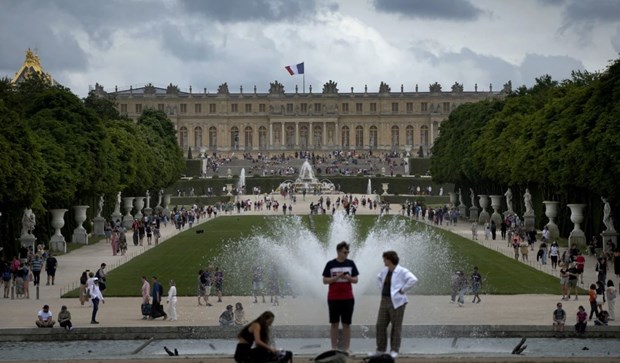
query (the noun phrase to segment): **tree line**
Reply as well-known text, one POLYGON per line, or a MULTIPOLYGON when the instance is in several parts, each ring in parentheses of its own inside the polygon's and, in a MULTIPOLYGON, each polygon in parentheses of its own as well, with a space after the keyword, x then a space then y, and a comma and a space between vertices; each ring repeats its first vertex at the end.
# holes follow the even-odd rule
MULTIPOLYGON (((7 256, 17 249, 22 214, 25 208, 32 208, 37 218, 36 235, 39 243, 48 241, 52 233, 47 210, 57 208, 70 209, 65 218, 66 226, 72 225, 71 207, 75 205, 90 205, 89 216, 95 212, 99 196, 105 195, 106 212, 113 210, 117 193, 122 190, 124 196, 144 195, 146 190, 156 191, 173 183, 179 178, 184 167, 184 158, 177 142, 174 127, 163 111, 145 110, 137 122, 121 116, 116 109, 114 100, 98 97, 92 92, 84 99, 80 99, 67 88, 49 83, 34 75, 25 81, 14 85, 7 78, 0 80, 0 230, 0 240, 7 256)), ((66 239, 70 240, 70 229, 63 230, 66 239)))
MULTIPOLYGON (((561 206, 571 203, 586 203, 586 233, 594 234, 601 231, 602 204, 599 197, 606 195, 616 213, 620 192, 616 184, 620 177, 620 60, 614 60, 601 72, 573 71, 570 79, 558 82, 547 75, 538 78, 531 88, 521 86, 502 100, 492 100, 462 105, 450 114, 448 120, 441 125, 440 135, 432 148, 431 170, 435 183, 451 182, 468 191, 470 186, 479 194, 503 194, 507 187, 512 187, 516 200, 520 200, 525 188, 529 188, 537 206, 537 222, 544 224, 547 220, 544 216, 543 200, 559 200, 561 206)), ((560 227, 566 235, 573 225, 566 220, 571 215, 564 206, 560 227)))

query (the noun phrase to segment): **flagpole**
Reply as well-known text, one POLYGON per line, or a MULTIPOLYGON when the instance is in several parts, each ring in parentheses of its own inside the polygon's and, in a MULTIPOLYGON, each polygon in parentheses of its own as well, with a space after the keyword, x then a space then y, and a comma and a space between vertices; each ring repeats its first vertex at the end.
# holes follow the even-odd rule
POLYGON ((302 75, 303 92, 305 95, 305 71, 302 75))

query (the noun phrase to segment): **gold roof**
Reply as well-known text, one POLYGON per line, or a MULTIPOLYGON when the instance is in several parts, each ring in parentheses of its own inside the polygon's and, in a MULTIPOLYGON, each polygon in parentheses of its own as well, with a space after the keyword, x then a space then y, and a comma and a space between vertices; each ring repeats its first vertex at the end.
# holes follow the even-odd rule
POLYGON ((31 74, 36 72, 40 74, 43 78, 53 83, 52 77, 47 73, 44 70, 40 63, 39 58, 29 47, 26 52, 26 58, 23 64, 12 80, 12 83, 15 84, 22 79, 26 78, 31 74))

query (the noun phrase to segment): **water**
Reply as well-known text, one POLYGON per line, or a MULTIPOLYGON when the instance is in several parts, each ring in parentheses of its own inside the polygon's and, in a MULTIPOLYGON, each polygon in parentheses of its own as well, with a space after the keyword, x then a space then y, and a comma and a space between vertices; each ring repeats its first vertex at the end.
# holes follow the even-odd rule
POLYGON ((299 180, 306 182, 317 182, 317 180, 315 176, 311 166, 307 159, 306 159, 302 165, 300 169, 299 177, 298 181, 299 180))
POLYGON ((297 193, 303 192, 312 193, 316 192, 323 193, 332 193, 336 192, 334 184, 330 181, 326 179, 319 181, 316 177, 310 164, 306 158, 300 169, 299 177, 295 180, 287 180, 280 184, 276 191, 278 194, 283 187, 290 191, 297 193))
MULTIPOLYGON (((268 219, 268 226, 263 230, 254 230, 252 235, 237 241, 230 241, 223 249, 236 252, 218 257, 220 266, 236 266, 228 275, 232 281, 247 281, 255 266, 264 266, 265 287, 269 289, 270 281, 280 279, 284 288, 291 286, 295 294, 317 298, 324 298, 327 289, 321 278, 326 262, 336 257, 336 245, 342 241, 351 242, 350 259, 354 260, 364 278, 354 285, 354 293, 360 294, 377 292, 375 277, 384 266, 382 258, 383 251, 393 250, 397 252, 404 267, 415 268, 414 272, 421 280, 425 271, 437 270, 431 266, 440 263, 449 263, 452 258, 449 250, 441 241, 440 237, 430 230, 414 231, 406 219, 393 217, 378 219, 365 236, 361 235, 359 222, 355 216, 348 216, 343 212, 338 212, 332 218, 326 232, 318 235, 312 219, 308 224, 304 223, 304 218, 315 218, 294 216, 268 219)), ((449 271, 445 276, 434 277, 446 282, 449 278, 449 271)), ((437 284, 442 281, 424 281, 437 284)))
POLYGON ((372 195, 372 189, 371 180, 369 177, 368 181, 367 190, 367 195, 372 195))
POLYGON ((245 177, 246 179, 245 172, 245 168, 242 168, 240 174, 239 179, 237 185, 237 190, 238 190, 240 194, 246 184, 245 177))

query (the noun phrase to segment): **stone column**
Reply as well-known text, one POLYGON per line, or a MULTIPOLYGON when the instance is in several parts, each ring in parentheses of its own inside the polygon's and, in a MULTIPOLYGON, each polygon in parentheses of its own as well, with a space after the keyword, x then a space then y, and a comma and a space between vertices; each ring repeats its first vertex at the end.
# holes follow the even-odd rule
MULTIPOLYGON (((430 126, 430 131, 429 129, 430 136, 429 143, 429 147, 433 145, 434 143, 434 123, 431 119, 430 126)), ((484 209, 483 207, 483 212, 485 212, 484 209)), ((482 216, 482 213, 481 214, 482 216)))
POLYGON ((273 125, 270 121, 269 126, 269 143, 268 148, 270 151, 273 147, 273 125))
POLYGON ((295 144, 296 148, 299 148, 299 122, 295 122, 295 144))
POLYGON ((584 249, 586 241, 585 234, 582 229, 581 231, 580 225, 583 221, 584 217, 583 214, 583 210, 586 205, 584 204, 568 204, 567 206, 570 208, 571 212, 570 220, 574 223, 574 228, 571 232, 569 236, 569 248, 576 243, 580 248, 584 249))
POLYGON ((86 212, 89 206, 82 205, 80 206, 74 206, 75 214, 75 220, 78 226, 74 230, 72 237, 72 242, 82 244, 88 244, 88 235, 86 229, 81 224, 87 219, 86 212))
POLYGON ((314 137, 313 122, 309 122, 309 127, 307 139, 307 149, 311 149, 314 145, 314 137))
POLYGON ((559 229, 554 220, 557 216, 559 202, 555 201, 542 201, 545 206, 545 215, 548 217, 549 221, 546 225, 548 229, 551 241, 557 240, 559 237, 559 229))
POLYGON ((64 237, 61 233, 61 228, 65 225, 64 219, 64 215, 67 211, 67 209, 51 209, 50 212, 52 216, 51 224, 55 231, 54 235, 51 236, 50 241, 50 249, 55 252, 61 252, 66 253, 66 242, 64 237))
POLYGON ((283 122, 281 122, 281 136, 280 134, 281 142, 281 148, 285 148, 286 142, 285 125, 285 123, 283 122))
POLYGON ((322 148, 325 148, 327 145, 327 123, 325 122, 323 122, 323 131, 322 135, 323 137, 322 148))
POLYGON ((478 221, 480 224, 484 224, 490 221, 490 217, 489 213, 485 210, 488 205, 489 199, 488 200, 488 195, 478 195, 481 209, 481 211, 479 215, 478 221))

